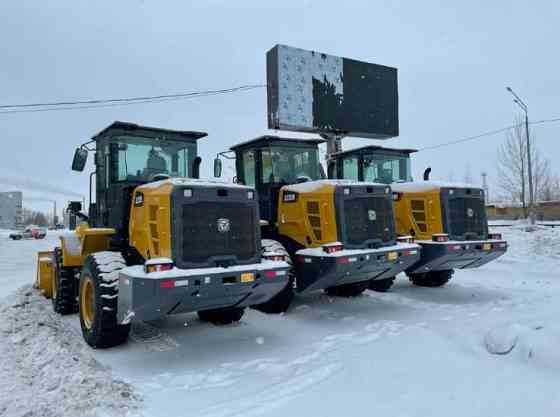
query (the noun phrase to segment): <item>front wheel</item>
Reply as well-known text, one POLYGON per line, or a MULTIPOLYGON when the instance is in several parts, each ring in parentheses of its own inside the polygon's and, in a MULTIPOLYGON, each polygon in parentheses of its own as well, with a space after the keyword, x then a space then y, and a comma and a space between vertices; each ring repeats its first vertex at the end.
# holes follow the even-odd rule
POLYGON ((51 300, 54 311, 59 314, 64 315, 72 314, 78 312, 78 303, 76 299, 76 285, 75 270, 72 268, 67 268, 63 267, 62 250, 58 247, 54 249, 54 269, 51 284, 51 292, 52 296, 51 300))
POLYGON ((454 272, 453 270, 441 270, 437 271, 432 271, 424 273, 416 274, 410 274, 408 275, 411 282, 415 285, 425 287, 440 287, 444 285, 451 279, 454 272))
POLYGON ((392 286, 395 280, 395 277, 390 277, 392 278, 388 278, 377 280, 371 280, 369 283, 369 289, 373 291, 380 292, 387 292, 392 286))
POLYGON ((325 291, 329 296, 350 297, 356 297, 362 294, 368 287, 370 282, 368 281, 362 281, 360 282, 340 285, 327 288, 325 291))
POLYGON ((118 271, 126 267, 125 261, 121 254, 116 252, 99 252, 88 256, 85 260, 80 279, 79 294, 79 311, 81 328, 84 339, 93 348, 107 348, 119 345, 126 341, 130 331, 130 324, 123 325, 117 324, 118 284, 118 271))
POLYGON ((227 325, 236 322, 240 321, 244 313, 245 308, 237 307, 230 307, 226 308, 216 309, 210 310, 198 311, 197 313, 201 321, 209 322, 215 325, 227 325))

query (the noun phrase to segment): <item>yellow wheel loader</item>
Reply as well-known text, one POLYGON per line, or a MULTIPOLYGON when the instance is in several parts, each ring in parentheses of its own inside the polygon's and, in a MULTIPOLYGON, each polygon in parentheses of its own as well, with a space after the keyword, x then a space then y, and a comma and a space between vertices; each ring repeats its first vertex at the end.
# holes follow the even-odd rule
POLYGON ((381 184, 326 180, 319 159, 318 144, 325 141, 321 139, 303 139, 264 136, 233 146, 230 151, 219 154, 215 161, 215 176, 221 176, 221 156, 235 160, 238 183, 255 187, 260 208, 262 236, 277 242, 271 252, 294 264, 294 274, 289 285, 277 296, 257 307, 262 311, 272 313, 287 311, 295 292, 303 294, 322 289, 331 295, 356 296, 366 290, 371 282, 379 283, 388 289, 397 274, 416 262, 419 258, 420 247, 415 244, 398 244, 394 221, 390 186, 381 184))
POLYGON ((52 302, 54 310, 61 314, 79 313, 83 337, 91 347, 104 348, 126 342, 132 322, 157 319, 172 314, 197 311, 201 320, 217 324, 226 324, 241 320, 245 307, 267 301, 284 289, 288 281, 290 265, 283 261, 264 259, 260 235, 258 202, 253 187, 198 180, 200 159, 197 155, 197 141, 207 135, 203 132, 179 131, 146 127, 116 121, 76 150, 71 168, 76 171, 84 171, 88 152, 94 152, 94 170, 90 176, 90 202, 88 215, 81 213, 81 203, 71 203, 68 210, 83 220, 75 231, 62 233, 59 246, 51 252, 39 252, 37 285, 52 302), (92 181, 95 177, 96 200, 91 202, 92 181))
POLYGON ((339 152, 331 156, 328 171, 330 178, 340 178, 352 180, 390 184, 393 192, 393 203, 397 232, 402 240, 409 241, 415 240, 422 248, 420 260, 407 268, 406 272, 413 283, 420 286, 436 287, 444 285, 452 276, 453 270, 479 267, 503 255, 507 249, 507 242, 502 239, 500 234, 489 234, 486 215, 484 191, 480 188, 469 184, 448 183, 429 180, 429 167, 424 174, 424 181, 412 181, 410 155, 417 151, 413 149, 397 149, 378 146, 366 146, 360 148, 339 152))

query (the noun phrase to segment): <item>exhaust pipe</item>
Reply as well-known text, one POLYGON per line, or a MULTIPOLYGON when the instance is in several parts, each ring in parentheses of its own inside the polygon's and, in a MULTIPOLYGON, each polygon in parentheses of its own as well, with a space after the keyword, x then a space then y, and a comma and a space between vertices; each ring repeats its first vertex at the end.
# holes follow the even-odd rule
POLYGON ((198 156, 193 160, 192 178, 197 179, 199 179, 200 175, 200 168, 201 162, 202 160, 200 156, 198 156))
POLYGON ((425 169, 423 177, 425 182, 429 180, 429 178, 431 171, 431 167, 429 167, 425 169))
POLYGON ((330 179, 334 179, 335 175, 335 171, 336 165, 335 161, 331 160, 330 159, 327 163, 327 178, 330 179))

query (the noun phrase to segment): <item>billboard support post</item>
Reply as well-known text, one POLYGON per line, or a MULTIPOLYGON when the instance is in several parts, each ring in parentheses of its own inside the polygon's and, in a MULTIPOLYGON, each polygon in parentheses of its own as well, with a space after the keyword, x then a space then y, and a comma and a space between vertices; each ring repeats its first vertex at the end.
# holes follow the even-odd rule
POLYGON ((325 159, 328 162, 333 154, 337 153, 342 151, 342 140, 344 137, 344 135, 333 133, 322 133, 320 136, 327 141, 327 149, 325 159))

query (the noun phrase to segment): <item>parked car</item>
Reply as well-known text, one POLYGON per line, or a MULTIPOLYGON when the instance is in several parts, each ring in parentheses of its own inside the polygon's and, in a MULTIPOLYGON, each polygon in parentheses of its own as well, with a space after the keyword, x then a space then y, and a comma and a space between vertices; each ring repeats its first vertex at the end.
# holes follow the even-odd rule
POLYGON ((19 240, 23 239, 23 235, 22 232, 16 231, 9 234, 9 238, 13 240, 19 240))
POLYGON ((17 231, 10 233, 9 237, 14 240, 29 239, 44 239, 47 233, 46 229, 35 225, 31 225, 26 227, 23 231, 17 231))

